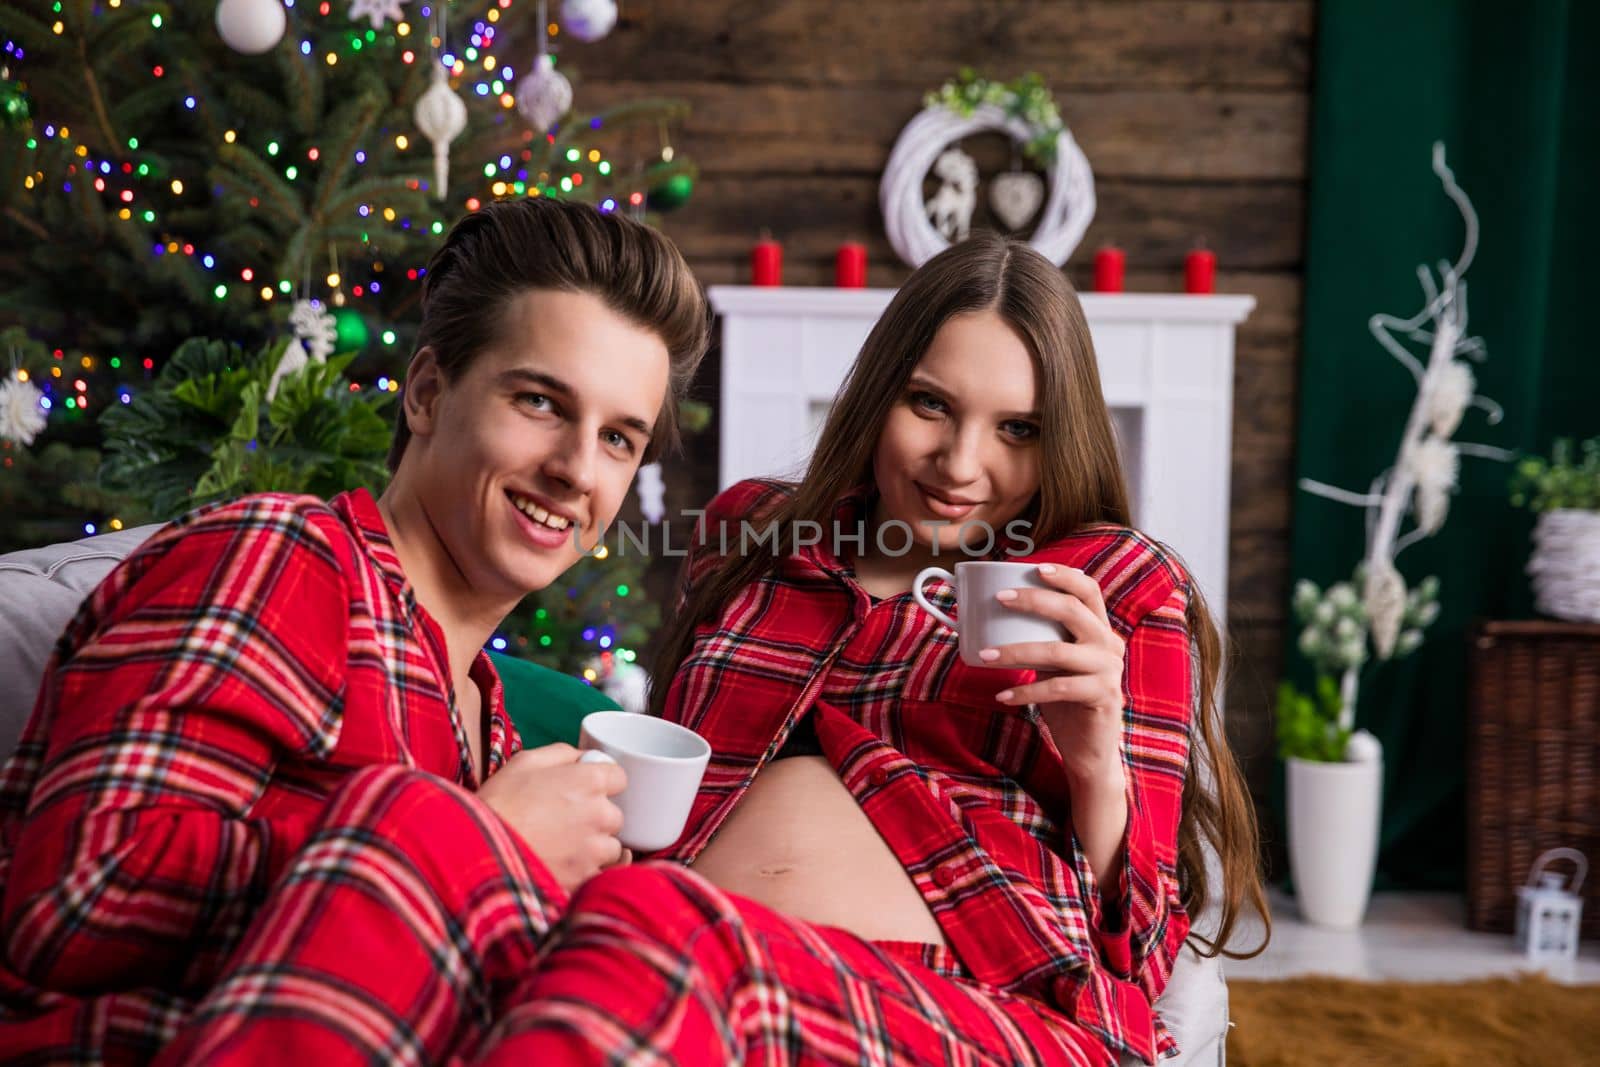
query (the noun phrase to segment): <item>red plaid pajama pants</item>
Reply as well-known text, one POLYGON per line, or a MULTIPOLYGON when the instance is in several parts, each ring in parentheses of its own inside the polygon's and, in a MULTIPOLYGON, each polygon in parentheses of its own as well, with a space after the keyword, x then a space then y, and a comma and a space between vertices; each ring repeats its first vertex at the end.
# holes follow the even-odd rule
POLYGON ((320 827, 295 859, 223 976, 158 1063, 280 1062, 304 1065, 426 1063, 505 1065, 626 1064, 1039 1064, 1105 1067, 1113 1057, 1095 1038, 1030 999, 1005 995, 954 975, 960 968, 944 949, 869 942, 843 931, 810 926, 721 891, 683 868, 657 862, 612 869, 590 880, 569 900, 544 868, 487 807, 466 791, 420 772, 390 767, 360 771, 336 792, 320 827))

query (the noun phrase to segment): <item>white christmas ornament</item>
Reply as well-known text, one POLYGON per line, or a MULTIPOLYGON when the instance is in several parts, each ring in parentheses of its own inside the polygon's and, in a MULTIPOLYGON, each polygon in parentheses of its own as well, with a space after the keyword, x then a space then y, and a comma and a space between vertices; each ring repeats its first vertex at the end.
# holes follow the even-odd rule
POLYGON ((391 20, 398 23, 404 19, 402 4, 407 0, 351 0, 348 11, 348 17, 353 22, 361 18, 367 18, 373 30, 381 30, 386 22, 391 20))
POLYGON ((617 658, 610 673, 602 682, 600 687, 604 693, 619 705, 625 712, 643 713, 648 709, 649 693, 649 672, 639 665, 617 658))
POLYGON ((296 337, 290 340, 273 372, 266 391, 266 398, 269 403, 275 398, 280 382, 304 369, 310 363, 305 345, 296 337))
POLYGON ((1010 230, 1018 230, 1032 218, 1044 199, 1044 188, 1041 180, 1035 173, 1019 170, 1000 174, 990 181, 989 203, 997 218, 1010 230))
POLYGON ((615 0, 563 0, 561 10, 561 23, 567 33, 580 42, 591 43, 605 37, 615 25, 618 17, 618 9, 615 0))
POLYGON ((41 403, 44 394, 30 382, 12 378, 0 383, 0 437, 17 442, 25 446, 30 445, 38 434, 45 428, 47 417, 41 403))
POLYGON ((573 100, 572 86, 566 77, 555 69, 553 58, 547 54, 537 56, 535 68, 520 80, 516 94, 517 109, 535 129, 542 132, 549 130, 570 110, 573 100))
POLYGON ((311 300, 296 301, 291 311, 290 324, 296 339, 303 343, 306 353, 313 362, 322 363, 333 353, 336 344, 337 326, 334 317, 319 302, 311 300))
POLYGON ((215 20, 219 35, 230 48, 243 54, 254 55, 267 52, 280 41, 285 31, 287 22, 285 10, 281 0, 221 0, 216 9, 215 20))
POLYGON ((640 467, 637 476, 637 489, 642 513, 647 522, 654 524, 660 523, 665 516, 664 497, 664 484, 660 462, 654 462, 640 467))
POLYGON ((949 241, 956 242, 964 239, 969 235, 971 217, 975 208, 978 173, 976 161, 959 148, 949 148, 939 156, 933 168, 933 173, 942 180, 941 188, 923 205, 934 227, 949 241))
POLYGON ((419 129, 433 144, 436 195, 441 199, 447 196, 448 186, 449 149, 451 142, 462 133, 468 122, 466 105, 448 83, 444 68, 436 62, 431 86, 417 101, 414 111, 414 121, 419 129))

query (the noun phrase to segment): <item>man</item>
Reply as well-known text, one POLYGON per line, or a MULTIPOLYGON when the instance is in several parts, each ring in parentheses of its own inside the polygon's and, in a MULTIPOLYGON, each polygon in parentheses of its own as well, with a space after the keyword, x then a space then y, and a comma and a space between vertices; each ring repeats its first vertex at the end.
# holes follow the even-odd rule
MULTIPOLYGON (((676 403, 706 348, 704 297, 679 253, 653 229, 579 205, 536 199, 495 204, 460 221, 428 266, 422 320, 391 454, 392 482, 377 501, 360 488, 327 501, 269 493, 199 510, 155 535, 91 594, 58 645, 16 755, 0 770, 0 1051, 28 1061, 145 1062, 170 1042, 244 945, 293 944, 299 973, 343 974, 361 1009, 339 1019, 356 1027, 368 1011, 374 1040, 400 1058, 443 1059, 493 1010, 494 990, 516 979, 576 884, 622 858, 614 796, 625 784, 617 766, 578 763, 569 745, 522 752, 482 644, 522 596, 555 580, 615 517, 639 464, 676 441, 676 403), (378 880, 394 889, 393 927, 339 925, 338 897, 378 880), (396 952, 400 938, 425 940, 425 951, 396 952), (419 1018, 405 1008, 427 992, 419 1018)), ((277 981, 250 994, 294 1027, 294 990, 277 981)))

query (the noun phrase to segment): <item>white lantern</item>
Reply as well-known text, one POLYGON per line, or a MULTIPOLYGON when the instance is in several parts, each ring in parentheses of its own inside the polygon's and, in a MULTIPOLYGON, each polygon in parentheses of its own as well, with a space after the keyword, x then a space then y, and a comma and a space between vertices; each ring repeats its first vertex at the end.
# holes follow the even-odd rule
POLYGON ((1519 888, 1514 934, 1518 948, 1533 962, 1574 959, 1577 955, 1583 902, 1579 892, 1587 872, 1587 861, 1582 853, 1570 848, 1556 848, 1543 853, 1536 861, 1527 884, 1519 888), (1544 870, 1549 863, 1561 859, 1571 860, 1577 869, 1569 886, 1560 873, 1544 870))

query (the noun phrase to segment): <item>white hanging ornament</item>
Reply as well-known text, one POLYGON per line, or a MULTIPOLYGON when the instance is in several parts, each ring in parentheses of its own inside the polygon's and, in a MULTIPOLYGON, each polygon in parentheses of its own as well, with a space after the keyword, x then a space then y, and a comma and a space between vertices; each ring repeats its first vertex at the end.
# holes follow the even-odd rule
POLYGON ((952 147, 943 152, 938 158, 932 171, 943 183, 935 195, 924 204, 925 210, 935 229, 951 242, 963 241, 969 234, 971 217, 976 205, 976 190, 978 182, 978 168, 973 158, 960 149, 952 147))
POLYGON ((333 353, 337 339, 337 325, 333 315, 325 310, 316 300, 301 300, 296 302, 291 311, 290 322, 295 338, 303 344, 306 353, 313 362, 322 363, 333 353))
POLYGON ((414 111, 414 120, 418 129, 429 139, 433 146, 435 179, 438 197, 443 200, 448 194, 449 147, 451 142, 463 132, 468 120, 466 105, 448 83, 444 68, 436 62, 433 67, 433 81, 429 88, 417 101, 414 111))
POLYGON ((230 48, 243 54, 252 55, 262 54, 272 49, 282 39, 287 23, 286 13, 281 0, 220 0, 216 8, 215 21, 219 35, 230 48))
POLYGON ((590 44, 604 37, 613 29, 618 17, 618 7, 614 0, 562 0, 561 23, 566 32, 579 41, 590 44))
POLYGON ((643 713, 647 711, 649 700, 649 672, 639 665, 611 652, 606 652, 587 660, 585 676, 602 692, 626 712, 643 713))
POLYGON ((998 175, 990 181, 989 198, 991 209, 1008 230, 1018 230, 1033 218, 1043 201, 1044 189, 1042 180, 1031 171, 1015 170, 998 175))
POLYGON ((45 428, 47 417, 41 403, 44 394, 30 382, 15 378, 10 378, 0 383, 0 437, 26 446, 31 445, 36 436, 45 428))
POLYGON ((653 462, 639 467, 637 478, 637 489, 642 514, 648 523, 659 524, 665 516, 664 499, 664 484, 660 462, 653 462))
POLYGON ((289 341, 271 377, 266 392, 266 398, 269 403, 275 398, 277 390, 281 381, 299 372, 308 365, 309 360, 306 348, 297 337, 289 341))
POLYGON ((351 0, 348 11, 348 17, 353 22, 361 18, 367 18, 373 30, 382 30, 386 21, 401 22, 404 18, 403 4, 407 0, 351 0))
POLYGON ((520 80, 516 94, 517 109, 535 129, 541 132, 549 130, 570 110, 573 100, 572 86, 566 77, 555 69, 553 57, 547 54, 537 56, 535 68, 520 80))

